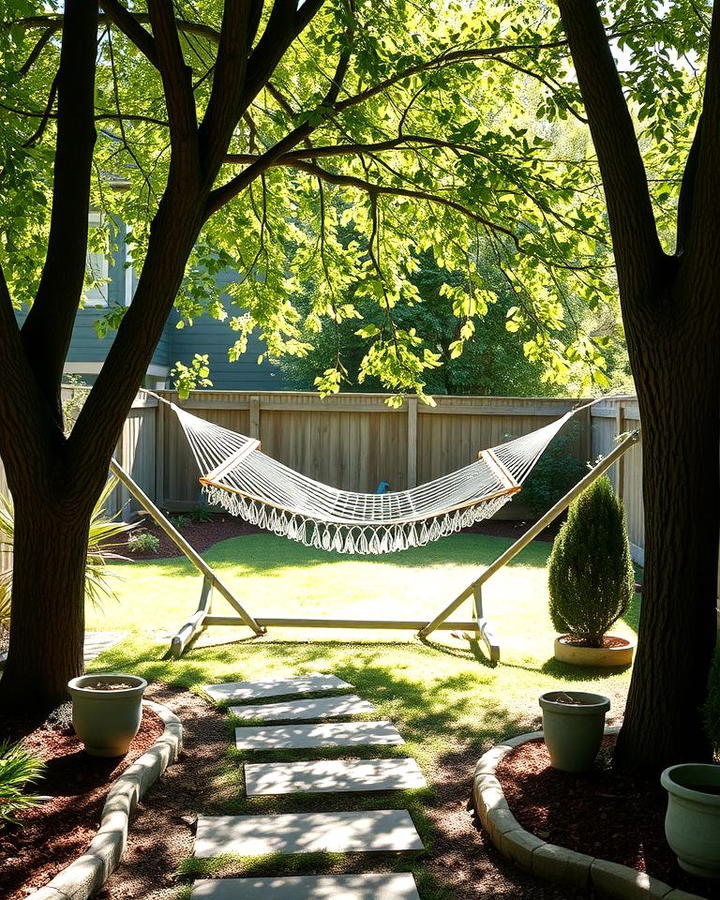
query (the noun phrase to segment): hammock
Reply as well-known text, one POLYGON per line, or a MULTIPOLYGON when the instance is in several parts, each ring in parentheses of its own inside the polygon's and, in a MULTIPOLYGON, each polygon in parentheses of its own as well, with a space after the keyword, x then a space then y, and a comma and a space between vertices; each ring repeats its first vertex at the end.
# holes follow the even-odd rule
POLYGON ((215 504, 255 525, 314 548, 343 553, 380 554, 422 546, 494 515, 518 491, 551 440, 578 409, 531 433, 481 452, 477 461, 447 475, 408 490, 381 494, 370 494, 340 490, 307 477, 261 452, 259 441, 201 419, 170 403, 185 433, 201 474, 200 483, 209 503, 215 504))

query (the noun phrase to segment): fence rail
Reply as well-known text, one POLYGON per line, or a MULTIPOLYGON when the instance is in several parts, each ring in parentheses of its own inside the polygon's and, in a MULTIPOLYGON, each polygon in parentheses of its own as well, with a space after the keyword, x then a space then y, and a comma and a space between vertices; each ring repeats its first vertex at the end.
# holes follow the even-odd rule
MULTIPOLYGON (((436 407, 429 407, 410 396, 399 409, 388 407, 382 394, 342 394, 322 399, 317 393, 200 391, 178 405, 212 422, 259 439, 266 453, 313 478, 345 490, 373 492, 381 481, 389 482, 391 490, 401 490, 434 479, 473 461, 479 450, 527 433, 558 418, 578 402, 573 398, 514 398, 447 396, 436 397, 436 407)), ((133 404, 116 451, 116 459, 158 506, 178 511, 196 505, 201 499, 195 464, 176 417, 163 403, 141 394, 133 404)), ((615 446, 616 436, 639 426, 638 406, 633 396, 604 401, 578 415, 579 424, 570 438, 568 451, 584 462, 606 454, 615 446)), ((642 563, 644 543, 641 453, 639 447, 633 449, 612 470, 613 481, 626 506, 629 531, 635 557, 642 563)), ((110 497, 110 512, 121 512, 125 519, 133 518, 139 506, 122 485, 110 497)), ((520 497, 500 513, 513 518, 527 516, 520 497)), ((0 493, 7 489, 0 466, 0 493)), ((174 399, 172 392, 158 392, 168 399, 174 399)), ((7 565, 7 555, 0 562, 7 565)))

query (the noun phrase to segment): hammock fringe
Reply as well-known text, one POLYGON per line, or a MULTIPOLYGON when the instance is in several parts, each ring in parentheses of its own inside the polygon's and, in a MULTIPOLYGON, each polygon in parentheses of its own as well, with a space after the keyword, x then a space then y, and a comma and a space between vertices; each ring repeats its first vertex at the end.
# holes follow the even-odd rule
POLYGON ((229 513, 259 527, 298 542, 310 548, 347 554, 376 555, 401 551, 414 547, 420 547, 491 517, 511 499, 511 494, 496 497, 465 508, 452 511, 422 522, 350 526, 325 522, 280 510, 215 486, 205 484, 202 488, 209 504, 220 506, 229 513))

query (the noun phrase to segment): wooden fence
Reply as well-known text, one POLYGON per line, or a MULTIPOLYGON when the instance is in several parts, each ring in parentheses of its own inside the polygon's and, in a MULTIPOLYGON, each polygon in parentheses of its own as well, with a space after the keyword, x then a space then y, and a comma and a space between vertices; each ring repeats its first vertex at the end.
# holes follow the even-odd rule
MULTIPOLYGON (((180 405, 190 412, 218 424, 260 439, 265 452, 308 476, 346 490, 373 492, 381 481, 389 482, 391 490, 401 490, 430 480, 475 460, 478 451, 531 431, 559 417, 578 402, 573 399, 467 397, 436 397, 436 407, 428 407, 411 396, 398 410, 386 406, 384 394, 343 394, 322 399, 316 393, 201 391, 180 405)), ((195 464, 175 415, 165 404, 143 395, 133 403, 115 458, 161 508, 181 511, 202 501, 195 464)), ((580 413, 568 449, 582 461, 593 460, 613 449, 615 436, 638 426, 637 403, 630 397, 606 401, 580 413)), ((630 534, 635 557, 642 562, 644 528, 641 486, 641 452, 634 448, 615 469, 613 479, 626 504, 630 534)), ((111 497, 110 512, 120 512, 128 520, 138 507, 124 488, 118 487, 111 497)), ((499 513, 508 519, 526 516, 520 496, 499 513)), ((0 492, 5 485, 0 472, 0 492)))

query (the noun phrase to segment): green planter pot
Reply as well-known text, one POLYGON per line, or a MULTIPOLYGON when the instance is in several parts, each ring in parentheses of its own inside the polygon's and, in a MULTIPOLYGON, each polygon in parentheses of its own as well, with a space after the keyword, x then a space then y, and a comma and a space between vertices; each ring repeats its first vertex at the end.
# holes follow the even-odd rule
POLYGON ((605 715, 610 707, 610 699, 598 694, 576 691, 550 691, 541 695, 539 701, 543 714, 543 727, 544 737, 553 768, 568 772, 584 772, 591 767, 596 757, 604 735, 605 715), (568 697, 577 702, 573 704, 560 702, 557 697, 568 697))
POLYGON ((677 856, 680 867, 697 876, 716 879, 720 878, 720 765, 689 763, 672 766, 664 770, 661 775, 661 783, 668 794, 668 804, 665 822, 665 833, 668 843, 677 856))
POLYGON ((148 682, 137 676, 117 673, 85 675, 72 679, 67 685, 72 698, 72 711, 73 725, 88 754, 95 756, 110 757, 125 756, 139 729, 142 716, 142 698, 148 682))

